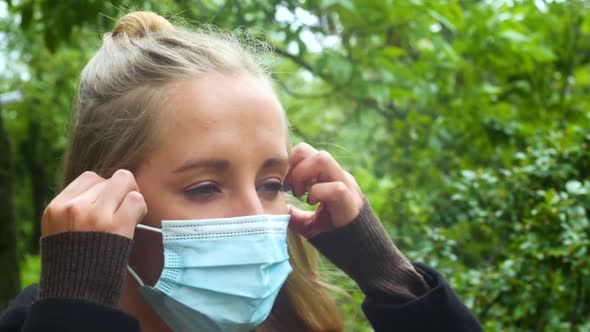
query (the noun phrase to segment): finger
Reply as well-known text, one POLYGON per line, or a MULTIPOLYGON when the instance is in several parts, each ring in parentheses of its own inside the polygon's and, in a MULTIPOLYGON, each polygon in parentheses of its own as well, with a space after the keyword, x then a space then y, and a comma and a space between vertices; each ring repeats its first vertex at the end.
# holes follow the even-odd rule
POLYGON ((313 222, 314 212, 302 210, 293 206, 289 205, 289 214, 291 215, 289 223, 289 228, 299 234, 306 235, 309 231, 313 222))
POLYGON ((347 180, 343 170, 337 162, 328 152, 320 151, 314 155, 300 162, 297 166, 293 168, 291 174, 295 196, 299 197, 314 184, 320 182, 325 182, 342 181, 347 180))
POLYGON ((52 202, 45 210, 41 221, 41 234, 50 234, 59 233, 59 230, 64 227, 63 223, 67 221, 72 222, 80 222, 85 218, 89 217, 89 213, 80 213, 86 208, 92 204, 100 195, 104 189, 106 184, 106 180, 102 180, 81 194, 68 201, 61 203, 52 202))
POLYGON ((351 194, 348 188, 344 183, 340 182, 326 182, 322 183, 318 183, 310 187, 308 199, 309 204, 313 205, 322 202, 334 204, 344 204, 348 203, 348 198, 351 194))
POLYGON ((133 174, 127 170, 117 170, 108 181, 109 182, 99 198, 97 199, 96 204, 103 209, 105 213, 113 214, 116 212, 128 193, 132 191, 139 191, 133 174))
POLYGON ((132 239, 136 224, 140 223, 146 214, 147 212, 147 206, 143 197, 138 191, 131 191, 126 194, 124 199, 114 215, 113 221, 114 223, 112 233, 127 237, 132 239))
POLYGON ((105 179, 93 172, 84 172, 73 181, 59 194, 54 198, 53 202, 58 205, 66 202, 71 200, 75 197, 86 191, 98 183, 104 181, 105 179))
POLYGON ((319 151, 310 145, 306 143, 303 142, 298 144, 293 148, 289 157, 289 163, 291 167, 293 167, 306 158, 316 154, 319 151))
POLYGON ((308 198, 311 205, 320 202, 324 204, 329 212, 333 225, 337 227, 346 224, 355 218, 360 211, 358 204, 356 204, 354 195, 344 183, 340 182, 331 182, 327 183, 320 183, 313 185, 310 189, 308 198))
POLYGON ((288 188, 293 189, 293 184, 291 175, 291 171, 303 160, 314 155, 318 152, 317 150, 306 143, 299 143, 292 149, 289 158, 289 165, 290 169, 284 181, 288 188))
POLYGON ((91 204, 95 202, 100 196, 104 190, 108 182, 107 180, 103 180, 90 188, 81 194, 75 197, 67 203, 68 205, 72 204, 76 205, 81 204, 91 204))

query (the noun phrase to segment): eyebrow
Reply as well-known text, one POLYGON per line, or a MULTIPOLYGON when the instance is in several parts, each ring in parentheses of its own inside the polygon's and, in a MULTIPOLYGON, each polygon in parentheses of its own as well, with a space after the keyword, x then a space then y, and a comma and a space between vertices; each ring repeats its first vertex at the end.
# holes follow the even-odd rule
POLYGON ((217 169, 221 170, 229 168, 229 162, 225 160, 213 159, 207 160, 189 160, 181 166, 174 170, 174 173, 180 173, 189 170, 197 168, 210 168, 217 169))
MULTIPOLYGON (((229 161, 225 160, 217 159, 210 159, 206 160, 189 160, 179 167, 174 170, 174 173, 179 173, 193 169, 198 168, 210 168, 219 170, 223 170, 228 169, 230 165, 229 161)), ((288 166, 288 159, 280 157, 274 157, 266 160, 262 165, 261 169, 266 169, 274 167, 283 166, 288 166)))
POLYGON ((277 157, 273 158, 271 158, 266 160, 263 164, 261 168, 264 169, 271 168, 277 166, 288 166, 289 163, 287 158, 277 157))

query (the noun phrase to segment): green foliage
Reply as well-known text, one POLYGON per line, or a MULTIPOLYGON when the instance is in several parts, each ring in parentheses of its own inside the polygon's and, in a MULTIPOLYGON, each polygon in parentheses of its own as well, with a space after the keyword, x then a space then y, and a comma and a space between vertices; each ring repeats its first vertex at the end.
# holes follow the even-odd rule
POLYGON ((37 255, 26 255, 21 262, 21 281, 23 288, 35 283, 39 282, 41 270, 40 265, 40 257, 37 255))
MULTIPOLYGON (((24 285, 38 273, 38 261, 28 255, 38 222, 34 196, 50 199, 59 176, 59 156, 63 152, 66 122, 71 110, 78 73, 99 43, 99 33, 112 28, 113 20, 132 8, 155 10, 192 23, 211 23, 227 29, 243 28, 268 41, 276 57, 273 74, 293 129, 294 141, 304 140, 330 152, 355 176, 399 248, 411 259, 422 261, 439 269, 489 331, 588 331, 590 311, 589 223, 588 217, 590 178, 587 128, 590 124, 590 5, 588 1, 460 1, 452 0, 362 1, 356 0, 254 1, 143 1, 119 0, 111 4, 96 0, 81 8, 60 1, 13 1, 8 17, 0 24, 11 33, 6 49, 19 55, 0 77, 1 89, 22 88, 28 98, 22 103, 2 110, 6 129, 12 138, 16 210, 24 285), (34 165, 42 165, 49 193, 40 193, 35 181, 34 165)), ((333 294, 344 310, 348 332, 370 330, 358 307, 363 298, 354 284, 327 262, 322 265, 326 281, 347 291, 349 295, 333 294)))
POLYGON ((448 254, 440 256, 437 265, 450 276, 451 281, 469 298, 489 330, 529 331, 532 327, 539 330, 557 331, 581 324, 590 313, 590 308, 584 302, 584 294, 590 284, 590 269, 587 258, 590 247, 590 232, 588 216, 590 182, 587 175, 590 170, 589 135, 574 143, 563 143, 563 134, 557 134, 515 155, 514 163, 510 168, 494 169, 465 170, 449 187, 436 212, 438 224, 448 226, 441 229, 440 235, 448 254), (462 273, 450 270, 450 266, 456 267, 461 264, 462 273))

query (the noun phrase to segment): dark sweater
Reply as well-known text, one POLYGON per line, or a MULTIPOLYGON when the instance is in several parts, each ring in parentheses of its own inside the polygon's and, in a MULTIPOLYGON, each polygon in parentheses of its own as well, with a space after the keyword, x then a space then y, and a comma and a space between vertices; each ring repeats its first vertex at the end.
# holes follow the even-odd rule
MULTIPOLYGON (((24 290, 0 316, 0 331, 20 331, 25 332, 44 331, 141 331, 137 319, 115 308, 121 292, 132 241, 124 237, 105 233, 63 233, 43 238, 41 242, 42 258, 42 272, 39 286, 33 285, 24 290)), ((350 225, 319 235, 309 240, 320 252, 353 279, 366 296, 362 309, 376 331, 482 331, 477 320, 456 296, 442 277, 435 271, 421 264, 412 265, 395 246, 366 202, 360 213, 350 225)))

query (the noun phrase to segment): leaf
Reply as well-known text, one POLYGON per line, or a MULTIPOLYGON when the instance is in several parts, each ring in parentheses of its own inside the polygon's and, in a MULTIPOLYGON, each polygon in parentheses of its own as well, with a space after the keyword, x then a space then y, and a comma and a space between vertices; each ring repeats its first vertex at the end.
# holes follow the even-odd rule
POLYGON ((456 31, 456 28, 454 24, 452 23, 445 17, 441 14, 431 9, 429 9, 428 12, 430 15, 432 17, 442 24, 450 30, 454 32, 456 31))
POLYGON ((469 181, 474 180, 476 177, 477 176, 476 173, 470 170, 462 170, 461 173, 463 177, 469 181))
POLYGON ((588 191, 583 185, 580 181, 575 180, 571 180, 566 183, 566 189, 568 193, 576 195, 584 195, 588 193, 588 191))
POLYGON ((499 87, 488 83, 484 83, 482 86, 482 92, 487 93, 485 94, 495 95, 500 94, 502 91, 503 90, 499 87))
POLYGON ((392 46, 387 46, 387 47, 383 49, 382 54, 388 57, 395 58, 406 55, 406 51, 403 49, 398 47, 392 46))
POLYGON ((543 62, 548 62, 553 61, 556 57, 556 56, 552 49, 548 47, 544 46, 535 46, 530 48, 529 47, 529 51, 534 58, 538 61, 543 62))
POLYGON ((521 33, 517 31, 513 30, 502 30, 499 35, 503 38, 515 44, 526 43, 529 41, 529 37, 528 37, 521 33))

